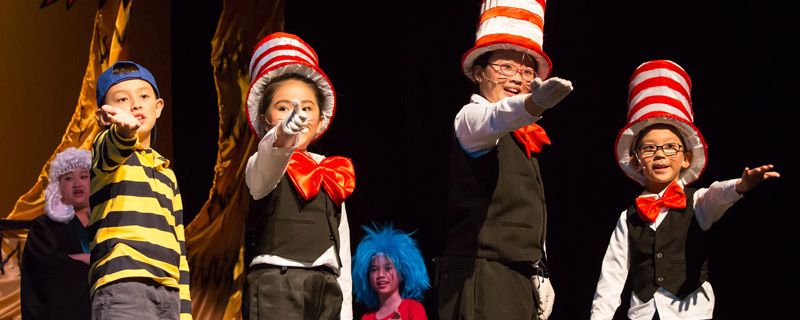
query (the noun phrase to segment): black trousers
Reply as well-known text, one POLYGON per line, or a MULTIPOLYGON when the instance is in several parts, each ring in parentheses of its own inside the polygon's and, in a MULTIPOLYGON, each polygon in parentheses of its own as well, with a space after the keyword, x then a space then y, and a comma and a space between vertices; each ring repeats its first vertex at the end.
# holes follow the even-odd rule
POLYGON ((310 320, 327 319, 339 319, 343 299, 341 289, 337 281, 337 276, 329 268, 291 268, 267 265, 257 265, 250 268, 247 275, 246 293, 243 298, 244 310, 243 314, 245 319, 252 320, 279 319, 306 319, 310 320))
POLYGON ((476 320, 485 319, 526 320, 537 319, 537 307, 530 278, 498 262, 479 258, 446 256, 441 258, 438 276, 438 308, 440 320, 476 320))

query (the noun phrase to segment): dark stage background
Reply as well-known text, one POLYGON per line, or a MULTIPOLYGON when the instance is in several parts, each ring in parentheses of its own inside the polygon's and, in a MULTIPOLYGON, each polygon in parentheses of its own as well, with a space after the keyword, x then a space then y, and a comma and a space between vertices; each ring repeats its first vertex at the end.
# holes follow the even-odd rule
MULTIPOLYGON (((715 226, 711 269, 717 301, 715 319, 785 318, 796 310, 792 294, 798 283, 791 261, 798 259, 798 210, 791 198, 799 193, 796 95, 800 88, 793 44, 799 36, 788 1, 552 1, 547 5, 544 48, 554 62, 553 75, 571 80, 576 90, 540 121, 554 142, 540 154, 548 204, 548 246, 557 302, 551 319, 587 319, 605 248, 620 213, 640 191, 616 166, 612 146, 617 133, 625 123, 628 78, 637 65, 649 59, 674 59, 692 76, 695 120, 710 146, 708 168, 695 186, 706 186, 714 181, 738 177, 744 167, 773 163, 783 178, 766 182, 745 196, 715 226)), ((354 247, 363 236, 360 224, 391 222, 404 230, 413 231, 427 260, 438 255, 443 245, 443 212, 453 117, 474 90, 460 71, 460 56, 473 45, 480 1, 448 0, 435 2, 369 1, 287 1, 285 30, 303 37, 319 53, 322 69, 331 77, 338 95, 338 110, 331 129, 315 146, 318 153, 352 157, 357 169, 357 188, 347 203, 354 247)), ((209 56, 210 42, 222 4, 195 2, 191 11, 172 5, 173 88, 175 169, 181 184, 185 210, 191 217, 207 199, 216 155, 218 115, 209 56)), ((425 302, 430 316, 435 319, 435 291, 430 291, 425 302)), ((617 316, 626 314, 626 297, 617 316)))

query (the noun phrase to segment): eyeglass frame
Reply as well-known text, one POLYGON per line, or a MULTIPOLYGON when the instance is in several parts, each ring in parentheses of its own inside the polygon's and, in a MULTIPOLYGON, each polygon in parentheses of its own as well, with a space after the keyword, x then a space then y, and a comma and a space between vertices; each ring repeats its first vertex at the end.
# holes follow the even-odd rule
POLYGON ((659 150, 663 152, 665 156, 670 157, 676 156, 679 153, 685 151, 685 147, 679 143, 672 142, 670 143, 666 143, 662 145, 647 144, 643 145, 637 147, 635 151, 639 156, 643 158, 647 158, 654 157, 659 150), (652 155, 645 155, 641 148, 645 146, 652 146, 656 149, 652 151, 652 155), (666 150, 675 150, 675 154, 669 154, 666 150), (678 148, 666 148, 670 145, 674 145, 678 148))
POLYGON ((534 80, 537 76, 536 72, 532 67, 530 70, 532 74, 532 79, 527 79, 524 74, 519 72, 523 67, 518 67, 508 63, 504 63, 500 64, 496 63, 487 63, 487 65, 497 66, 498 68, 494 70, 504 76, 508 77, 512 77, 520 73, 522 79, 529 82, 534 80), (507 74, 503 72, 503 66, 508 66, 513 68, 513 74, 507 74))

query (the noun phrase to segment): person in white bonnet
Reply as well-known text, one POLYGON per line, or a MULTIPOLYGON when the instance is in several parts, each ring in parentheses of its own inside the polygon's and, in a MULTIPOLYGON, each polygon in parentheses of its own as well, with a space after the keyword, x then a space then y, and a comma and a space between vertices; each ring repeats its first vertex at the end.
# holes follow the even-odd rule
POLYGON ((49 182, 45 190, 45 213, 33 221, 31 226, 22 256, 21 269, 21 295, 22 317, 26 319, 88 319, 90 302, 87 278, 89 258, 89 238, 86 228, 89 212, 91 152, 70 147, 55 156, 48 173, 49 182))

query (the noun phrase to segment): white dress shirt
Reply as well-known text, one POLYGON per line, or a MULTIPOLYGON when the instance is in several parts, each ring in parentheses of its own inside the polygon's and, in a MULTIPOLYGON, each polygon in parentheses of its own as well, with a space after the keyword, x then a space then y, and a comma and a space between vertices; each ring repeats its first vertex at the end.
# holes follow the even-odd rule
POLYGON ((478 94, 473 94, 469 103, 463 107, 456 116, 454 123, 455 134, 463 150, 473 158, 486 154, 496 146, 500 138, 509 133, 541 119, 541 117, 532 115, 524 108, 524 103, 529 94, 521 94, 516 96, 505 98, 493 103, 478 94))
MULTIPOLYGON (((621 295, 630 267, 629 243, 627 224, 627 209, 621 214, 616 227, 612 235, 604 258, 601 273, 592 305, 591 314, 591 319, 612 319, 616 310, 621 302, 621 295)), ((630 307, 628 314, 629 319, 652 319, 657 309, 660 319, 712 319, 715 297, 710 282, 703 282, 700 288, 682 300, 675 296, 664 288, 660 288, 654 293, 654 297, 648 301, 641 301, 635 294, 631 294, 630 307)), ((693 202, 694 216, 702 230, 706 231, 710 229, 712 225, 722 217, 726 210, 742 196, 735 191, 735 184, 738 179, 732 179, 721 182, 713 182, 709 188, 698 189, 695 193, 693 202)), ((654 222, 648 224, 651 229, 656 230, 668 213, 669 208, 662 208, 654 222)), ((663 190, 658 195, 644 191, 641 196, 662 197, 664 192, 663 190)))
MULTIPOLYGON (((260 255, 253 258, 249 265, 264 264, 292 267, 301 267, 308 268, 320 266, 327 266, 339 271, 337 281, 340 286, 343 296, 342 309, 340 315, 342 319, 349 320, 353 318, 352 303, 352 286, 350 236, 348 221, 344 202, 341 206, 341 216, 338 229, 339 233, 339 254, 341 262, 341 267, 337 261, 335 248, 331 246, 319 257, 312 263, 303 262, 275 255, 260 255)), ((253 199, 258 200, 268 195, 277 185, 284 176, 295 147, 287 148, 278 148, 274 146, 277 136, 275 128, 266 133, 259 143, 257 152, 249 158, 245 173, 245 178, 253 199)), ((308 152, 311 157, 318 163, 323 160, 324 156, 308 152)))

